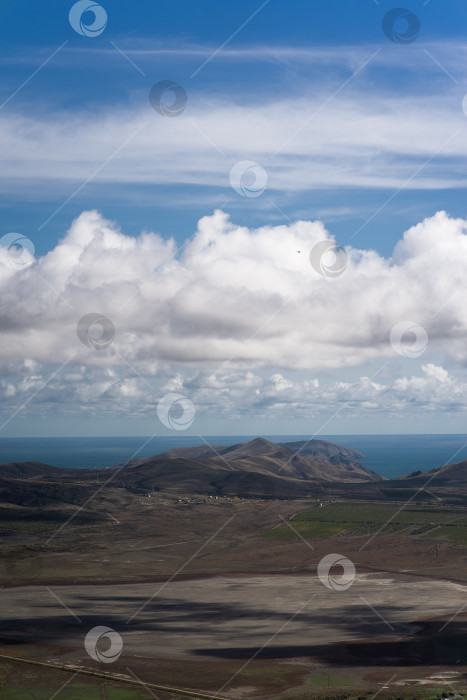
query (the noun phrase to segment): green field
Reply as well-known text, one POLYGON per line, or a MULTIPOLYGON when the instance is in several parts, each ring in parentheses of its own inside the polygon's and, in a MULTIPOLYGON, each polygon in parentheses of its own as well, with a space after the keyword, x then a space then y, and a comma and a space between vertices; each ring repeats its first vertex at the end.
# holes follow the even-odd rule
POLYGON ((347 502, 324 503, 323 507, 315 506, 304 510, 291 517, 288 524, 282 524, 266 533, 265 537, 277 539, 311 538, 326 538, 342 534, 349 536, 370 536, 378 532, 382 535, 394 535, 402 532, 411 536, 446 538, 458 545, 467 545, 467 512, 465 508, 440 504, 420 505, 411 503, 407 506, 377 502, 347 502))
POLYGON ((452 525, 448 525, 444 526, 440 526, 433 530, 431 530, 427 536, 437 538, 445 538, 451 540, 454 544, 462 546, 467 546, 467 527, 458 526, 452 525))
POLYGON ((328 688, 358 687, 361 681, 350 674, 342 674, 331 673, 327 674, 312 674, 307 677, 306 683, 311 689, 328 688))

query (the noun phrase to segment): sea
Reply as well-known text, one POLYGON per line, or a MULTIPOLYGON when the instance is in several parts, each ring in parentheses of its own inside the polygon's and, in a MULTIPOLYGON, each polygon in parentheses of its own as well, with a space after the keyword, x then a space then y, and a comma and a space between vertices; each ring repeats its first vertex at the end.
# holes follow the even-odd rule
MULTIPOLYGON (((209 443, 215 447, 246 442, 258 436, 210 436, 200 437, 176 434, 172 436, 156 437, 116 437, 0 438, 0 464, 9 462, 36 461, 63 468, 102 468, 120 465, 135 458, 148 457, 176 447, 187 447, 209 443)), ((364 466, 387 478, 396 478, 416 470, 426 471, 433 468, 467 459, 467 435, 451 434, 428 434, 405 435, 321 435, 317 437, 358 451, 367 457, 361 461, 364 466)), ((273 442, 286 442, 309 439, 310 435, 262 435, 273 442)))

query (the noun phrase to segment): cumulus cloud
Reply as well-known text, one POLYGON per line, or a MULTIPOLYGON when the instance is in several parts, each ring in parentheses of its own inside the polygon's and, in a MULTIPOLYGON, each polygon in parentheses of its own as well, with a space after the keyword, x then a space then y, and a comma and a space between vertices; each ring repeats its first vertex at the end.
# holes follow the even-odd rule
POLYGON ((444 368, 429 363, 408 376, 400 376, 393 381, 387 377, 380 380, 364 375, 351 382, 332 379, 320 381, 314 377, 297 379, 279 372, 271 373, 243 370, 223 370, 215 374, 202 370, 171 376, 164 372, 149 381, 133 373, 126 364, 113 370, 84 366, 74 373, 58 373, 48 381, 47 371, 33 378, 30 383, 20 381, 15 385, 6 380, 0 380, 0 393, 3 411, 6 415, 22 404, 24 414, 37 414, 38 404, 27 402, 33 388, 44 387, 38 396, 41 414, 47 415, 59 409, 61 417, 79 415, 145 418, 155 416, 160 398, 172 392, 186 396, 193 404, 198 416, 211 416, 230 421, 241 421, 246 419, 318 419, 324 422, 336 412, 342 417, 365 416, 379 414, 390 417, 432 413, 457 413, 467 410, 467 380, 452 377, 444 368))
MULTIPOLYGON (((253 230, 233 224, 222 210, 201 219, 194 235, 178 253, 174 241, 148 231, 137 237, 128 236, 94 210, 80 215, 54 249, 36 260, 27 259, 24 269, 10 263, 8 250, 0 247, 0 318, 3 334, 0 357, 5 372, 23 372, 29 377, 37 374, 37 365, 70 363, 67 370, 78 364, 108 369, 126 363, 145 376, 153 376, 166 367, 209 368, 210 373, 225 367, 307 369, 338 368, 361 365, 375 358, 396 358, 398 349, 389 341, 392 327, 407 320, 423 328, 429 336, 423 362, 444 353, 463 365, 467 360, 467 292, 465 286, 467 255, 466 222, 441 212, 408 230, 396 247, 392 259, 385 259, 372 250, 346 249, 347 265, 339 277, 323 277, 310 265, 309 253, 318 242, 334 240, 321 222, 300 221, 282 226, 266 226, 253 230), (77 326, 79 319, 93 313, 108 318, 113 329, 103 347, 96 349, 92 334, 103 330, 99 323, 90 329, 88 345, 78 339, 77 326)), ((402 344, 410 348, 410 336, 402 344)))

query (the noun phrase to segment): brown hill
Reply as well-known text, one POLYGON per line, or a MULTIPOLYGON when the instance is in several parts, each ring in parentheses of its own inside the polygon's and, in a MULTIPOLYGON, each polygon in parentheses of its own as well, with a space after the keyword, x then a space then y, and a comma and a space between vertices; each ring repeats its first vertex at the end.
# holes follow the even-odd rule
MULTIPOLYGON (((149 458, 135 460, 129 465, 96 470, 79 470, 54 467, 37 462, 13 463, 0 465, 0 476, 23 481, 14 491, 29 492, 29 497, 39 505, 49 501, 79 502, 85 485, 109 479, 111 486, 124 486, 128 490, 137 492, 153 490, 176 493, 202 493, 220 495, 251 495, 252 492, 274 496, 299 496, 321 492, 320 484, 325 482, 342 483, 366 483, 382 481, 382 477, 364 468, 358 460, 364 456, 356 452, 324 441, 300 442, 285 444, 276 444, 262 438, 257 438, 245 443, 222 447, 201 446, 173 449, 149 458), (51 484, 70 483, 70 490, 65 493, 51 484)), ((19 502, 13 497, 11 503, 19 502)), ((5 489, 4 500, 8 500, 5 489)))
POLYGON ((290 443, 291 447, 286 444, 276 444, 262 438, 257 438, 248 442, 227 447, 200 446, 192 448, 177 448, 146 459, 139 460, 131 466, 131 482, 141 487, 152 487, 164 490, 171 489, 220 492, 231 491, 247 476, 251 482, 255 476, 261 482, 269 481, 278 493, 302 493, 310 490, 313 483, 328 481, 352 483, 382 481, 382 477, 364 468, 358 460, 364 457, 360 453, 323 441, 312 441, 319 444, 311 445, 305 442, 290 443))
POLYGON ((304 455, 310 455, 324 459, 332 463, 349 464, 356 464, 360 463, 362 459, 365 459, 365 455, 349 448, 344 447, 331 442, 317 439, 310 439, 312 440, 280 443, 297 453, 304 455))
POLYGON ((66 470, 39 462, 32 461, 30 462, 17 462, 0 464, 0 477, 29 478, 37 478, 46 475, 63 475, 66 470))
POLYGON ((432 481, 455 482, 467 482, 467 459, 458 463, 442 466, 423 473, 419 471, 407 475, 403 478, 407 480, 414 479, 420 479, 422 476, 424 480, 432 478, 432 481))

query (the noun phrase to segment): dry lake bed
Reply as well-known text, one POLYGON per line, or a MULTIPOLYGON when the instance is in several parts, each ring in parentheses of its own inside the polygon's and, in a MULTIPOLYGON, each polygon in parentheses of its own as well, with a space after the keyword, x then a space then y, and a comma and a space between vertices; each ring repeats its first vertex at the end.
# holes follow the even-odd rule
POLYGON ((406 640, 430 623, 446 635, 450 626, 459 623, 467 598, 467 586, 450 581, 429 579, 408 574, 366 573, 357 575, 352 585, 345 591, 329 590, 313 575, 223 576, 152 584, 37 586, 11 588, 1 590, 3 620, 0 637, 2 644, 53 644, 74 652, 82 649, 86 633, 94 626, 103 625, 116 630, 123 638, 123 653, 133 656, 185 658, 213 657, 248 658, 259 648, 263 657, 288 658, 311 656, 324 647, 341 643, 406 640))

